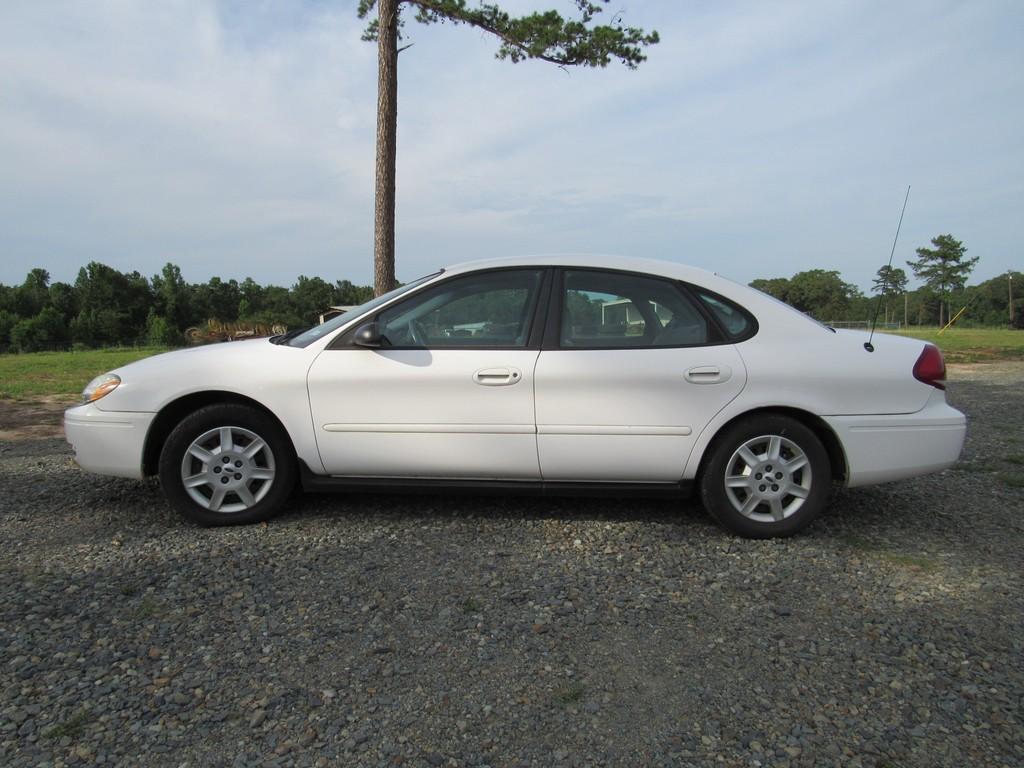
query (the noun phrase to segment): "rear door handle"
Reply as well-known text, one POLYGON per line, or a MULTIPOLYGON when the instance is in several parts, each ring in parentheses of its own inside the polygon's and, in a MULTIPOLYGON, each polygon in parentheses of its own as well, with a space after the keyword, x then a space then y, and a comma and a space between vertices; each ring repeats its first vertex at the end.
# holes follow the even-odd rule
POLYGON ((731 376, 731 370, 728 366, 706 365, 691 368, 686 372, 685 377, 689 382, 696 384, 707 384, 720 383, 728 380, 731 376))
POLYGON ((512 367, 494 368, 480 369, 473 374, 473 381, 478 384, 486 386, 498 386, 511 385, 516 383, 522 378, 522 374, 520 370, 512 367))

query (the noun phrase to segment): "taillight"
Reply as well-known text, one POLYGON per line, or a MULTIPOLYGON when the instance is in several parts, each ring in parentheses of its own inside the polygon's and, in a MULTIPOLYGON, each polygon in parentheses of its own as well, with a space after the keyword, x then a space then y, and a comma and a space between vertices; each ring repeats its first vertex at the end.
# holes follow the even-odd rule
POLYGON ((913 376, 924 383, 945 390, 946 371, 942 353, 937 347, 931 344, 926 344, 916 362, 913 368, 913 376))

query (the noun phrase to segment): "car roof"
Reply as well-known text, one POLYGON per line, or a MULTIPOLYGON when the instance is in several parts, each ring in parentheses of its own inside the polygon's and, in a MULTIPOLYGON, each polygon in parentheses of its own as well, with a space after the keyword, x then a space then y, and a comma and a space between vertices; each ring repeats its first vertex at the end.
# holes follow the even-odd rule
POLYGON ((737 302, 754 313, 760 324, 770 317, 777 328, 786 327, 797 330, 817 332, 825 328, 797 310, 748 286, 705 269, 668 261, 603 254, 541 254, 525 256, 496 258, 463 263, 446 267, 437 279, 481 270, 514 267, 545 267, 550 266, 609 269, 635 272, 679 280, 702 287, 737 302))
POLYGON ((456 264, 445 268, 445 274, 450 275, 490 268, 541 266, 583 267, 631 271, 663 276, 681 280, 702 283, 724 279, 711 271, 674 262, 659 260, 603 254, 538 254, 525 256, 506 257, 472 261, 456 264))

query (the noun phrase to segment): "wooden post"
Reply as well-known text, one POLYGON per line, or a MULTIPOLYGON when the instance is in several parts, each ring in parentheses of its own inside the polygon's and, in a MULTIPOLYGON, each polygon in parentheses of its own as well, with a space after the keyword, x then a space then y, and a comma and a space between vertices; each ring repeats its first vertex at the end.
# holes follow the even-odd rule
POLYGON ((377 112, 374 255, 374 286, 377 297, 395 288, 395 225, 396 173, 398 18, 398 0, 378 0, 378 103, 377 112))

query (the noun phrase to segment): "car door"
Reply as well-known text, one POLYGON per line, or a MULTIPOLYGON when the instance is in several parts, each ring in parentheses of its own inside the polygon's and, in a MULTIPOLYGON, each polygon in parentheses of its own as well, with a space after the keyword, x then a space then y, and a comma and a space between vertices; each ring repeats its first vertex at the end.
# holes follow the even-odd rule
POLYGON ((544 481, 679 482, 697 436, 710 419, 741 392, 746 380, 745 366, 734 346, 708 311, 703 310, 685 287, 673 281, 634 273, 568 268, 558 273, 552 311, 535 374, 538 452, 544 481))
POLYGON ((309 402, 319 450, 325 469, 334 476, 379 477, 539 480, 534 413, 534 370, 540 347, 540 327, 531 340, 537 313, 548 305, 540 300, 548 272, 542 269, 501 269, 453 277, 386 308, 375 316, 381 347, 363 348, 345 339, 320 353, 308 372, 309 402))

